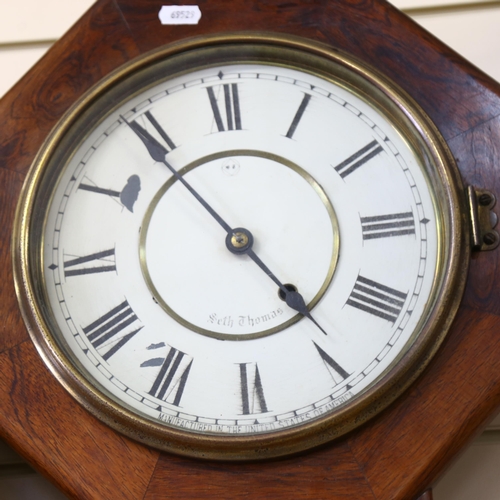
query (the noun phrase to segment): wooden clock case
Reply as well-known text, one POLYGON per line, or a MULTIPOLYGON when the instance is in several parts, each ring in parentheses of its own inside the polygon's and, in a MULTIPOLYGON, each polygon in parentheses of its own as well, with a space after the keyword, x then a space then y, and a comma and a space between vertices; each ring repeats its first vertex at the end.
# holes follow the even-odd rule
POLYGON ((434 121, 453 153, 465 184, 489 189, 498 199, 500 192, 500 86, 382 0, 318 0, 286 1, 200 0, 201 19, 198 25, 162 26, 157 16, 163 2, 156 0, 99 0, 29 73, 0 101, 0 118, 4 127, 0 140, 0 217, 2 282, 0 305, 3 319, 0 338, 0 436, 70 497, 80 499, 255 498, 409 500, 420 497, 500 406, 500 252, 473 253, 464 299, 446 341, 424 373, 408 391, 380 415, 350 434, 325 446, 298 456, 258 463, 217 463, 178 457, 150 449, 112 431, 85 411, 59 384, 40 359, 22 321, 13 284, 10 248, 15 206, 28 169, 45 137, 70 105, 103 76, 133 58, 166 43, 194 36, 228 31, 253 30, 295 34, 340 48, 383 71, 413 97, 434 121))

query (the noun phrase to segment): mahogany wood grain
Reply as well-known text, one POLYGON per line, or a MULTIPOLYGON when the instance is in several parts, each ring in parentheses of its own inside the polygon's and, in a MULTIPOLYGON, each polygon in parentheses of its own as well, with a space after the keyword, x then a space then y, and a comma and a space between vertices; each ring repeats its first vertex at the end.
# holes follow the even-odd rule
POLYGON ((446 341, 423 375, 408 392, 375 419, 342 439, 301 456, 261 463, 240 464, 212 463, 177 457, 149 449, 115 433, 87 413, 61 387, 38 356, 24 328, 14 294, 9 249, 15 203, 28 168, 47 134, 71 104, 102 77, 137 55, 178 39, 229 30, 261 30, 295 34, 332 44, 380 68, 421 104, 446 138, 465 181, 489 189, 500 197, 500 86, 382 0, 199 0, 202 17, 198 26, 160 26, 157 14, 163 2, 158 0, 99 0, 83 17, 0 102, 0 119, 4 125, 0 141, 0 263, 2 271, 0 345, 0 435, 71 498, 105 500, 183 498, 261 498, 388 500, 432 499, 431 491, 424 493, 500 406, 500 251, 477 254, 472 258, 464 301, 446 341))
POLYGON ((27 341, 0 354, 0 389, 10 386, 9 394, 0 394, 2 405, 2 421, 8 421, 8 425, 2 426, 3 436, 23 454, 29 449, 28 457, 35 467, 51 471, 51 479, 71 497, 81 499, 142 498, 151 477, 160 452, 147 449, 125 438, 110 434, 105 426, 94 419, 90 420, 87 412, 78 404, 70 399, 62 387, 54 383, 53 376, 45 369, 32 343, 27 341), (23 443, 16 444, 22 435, 23 443))
POLYGON ((171 484, 174 489, 174 499, 192 500, 193 497, 212 500, 227 499, 306 499, 373 500, 377 498, 372 491, 359 464, 354 457, 346 440, 337 442, 334 454, 327 448, 297 457, 260 463, 243 464, 239 463, 206 463, 162 454, 144 500, 155 500, 164 497, 165 486, 171 484))
POLYGON ((9 246, 12 228, 13 208, 15 205, 21 189, 23 180, 23 175, 4 169, 0 169, 0 184, 1 188, 0 203, 0 237, 1 241, 0 254, 1 277, 0 296, 0 300, 2 315, 2 320, 0 324, 0 353, 15 346, 20 343, 26 341, 29 337, 23 323, 18 310, 12 275, 10 250, 9 246))

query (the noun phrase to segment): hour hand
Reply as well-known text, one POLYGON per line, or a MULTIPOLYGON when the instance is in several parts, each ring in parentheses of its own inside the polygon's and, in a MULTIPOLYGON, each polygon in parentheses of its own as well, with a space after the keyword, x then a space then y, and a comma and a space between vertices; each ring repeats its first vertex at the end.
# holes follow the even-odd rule
POLYGON ((321 331, 325 336, 327 333, 312 316, 309 310, 306 305, 302 295, 298 291, 292 290, 287 290, 287 293, 285 295, 285 301, 288 306, 297 311, 314 323, 321 331))
POLYGON ((248 230, 244 228, 236 228, 229 233, 226 238, 226 246, 230 252, 241 255, 242 254, 248 255, 259 268, 266 273, 271 280, 279 287, 280 293, 288 306, 306 317, 316 325, 321 332, 327 335, 326 331, 321 327, 311 314, 305 302, 303 296, 296 290, 289 290, 264 263, 257 255, 252 248, 254 240, 252 233, 248 230))

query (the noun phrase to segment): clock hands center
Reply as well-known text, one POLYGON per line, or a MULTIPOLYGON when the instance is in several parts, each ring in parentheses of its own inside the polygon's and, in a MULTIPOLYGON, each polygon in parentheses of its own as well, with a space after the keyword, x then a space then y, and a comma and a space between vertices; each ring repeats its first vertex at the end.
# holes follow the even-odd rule
POLYGON ((279 288, 283 295, 287 305, 309 319, 327 336, 326 332, 312 316, 301 294, 296 290, 289 290, 264 263, 257 255, 252 248, 254 240, 252 233, 248 230, 244 228, 236 228, 226 236, 226 246, 230 252, 240 255, 244 254, 248 255, 257 266, 267 274, 270 278, 279 288))
POLYGON ((279 288, 284 296, 286 304, 292 309, 298 312, 310 320, 327 336, 326 332, 312 316, 306 304, 302 295, 296 290, 290 290, 285 287, 257 255, 252 248, 254 240, 252 233, 244 228, 240 228, 232 229, 224 220, 206 201, 184 178, 181 174, 168 163, 165 158, 168 151, 146 130, 134 121, 129 122, 122 115, 121 118, 141 140, 145 146, 153 160, 163 163, 171 172, 212 216, 227 233, 226 240, 226 245, 229 251, 238 255, 247 254, 260 269, 264 271, 279 288))

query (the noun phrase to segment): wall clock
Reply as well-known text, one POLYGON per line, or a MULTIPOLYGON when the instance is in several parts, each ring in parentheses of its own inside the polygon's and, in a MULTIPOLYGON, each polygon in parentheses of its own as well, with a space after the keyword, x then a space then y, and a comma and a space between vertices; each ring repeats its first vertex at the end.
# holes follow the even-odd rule
MULTIPOLYGON (((159 3, 99 2, 52 51, 54 59, 69 51, 71 36, 101 37, 111 29, 115 36, 108 46, 83 43, 81 57, 101 62, 86 79, 70 80, 55 65, 32 105, 46 114, 31 113, 22 98, 36 82, 28 75, 1 107, 11 116, 40 120, 37 134, 24 139, 20 120, 4 150, 17 182, 8 210, 11 218, 20 183, 39 149, 21 200, 14 242, 17 282, 24 313, 37 347, 53 373, 80 402, 109 425, 103 425, 74 402, 48 373, 28 339, 12 296, 4 305, 14 324, 3 350, 6 409, 5 438, 75 497, 152 497, 182 469, 214 476, 217 489, 235 474, 247 474, 235 487, 234 497, 252 488, 257 498, 274 491, 276 473, 291 491, 304 484, 303 497, 345 495, 358 498, 414 498, 424 491, 454 452, 457 431, 465 425, 464 406, 474 408, 462 444, 497 406, 495 376, 487 363, 479 363, 477 350, 495 332, 495 287, 478 290, 474 285, 496 260, 496 252, 477 254, 472 261, 463 303, 446 339, 445 335, 459 304, 467 274, 471 204, 485 236, 474 232, 475 245, 494 246, 496 237, 489 220, 495 196, 495 176, 488 164, 473 172, 467 163, 482 122, 492 127, 498 102, 493 84, 453 59, 444 49, 385 3, 364 10, 349 3, 296 6, 269 3, 251 8, 251 25, 241 24, 241 9, 234 3, 200 3, 201 17, 197 25, 163 26, 158 22, 159 3), (125 475, 122 465, 141 471, 137 483, 121 482, 118 494, 97 479, 91 483, 67 476, 75 453, 85 461, 82 471, 102 474, 89 458, 94 452, 125 475), (269 458, 287 454, 286 461, 220 465, 198 459, 269 458), (337 481, 319 480, 322 463, 328 463, 334 475, 347 474, 339 492, 337 481), (109 76, 78 101, 81 95, 122 62, 147 54, 109 76), (274 477, 262 483, 258 478, 263 467, 272 467, 274 477), (438 60, 454 93, 439 82, 438 60), (390 42, 403 30, 408 41, 400 46, 390 42), (61 432, 69 441, 54 456, 61 432), (462 185, 473 184, 492 193, 471 189, 467 195, 462 185), (438 419, 441 412, 455 415, 452 422, 438 419), (323 447, 298 456, 290 455, 326 443, 323 447), (355 27, 364 33, 363 43, 353 35, 355 27), (196 460, 173 456, 172 452, 197 456, 196 460), (243 28, 260 32, 227 34, 243 28), (134 440, 168 451, 161 453, 134 440), (132 442, 107 426, 134 438, 132 442)), ((176 486, 177 495, 210 494, 198 485, 176 486)), ((482 356, 494 360, 494 342, 482 356)))

